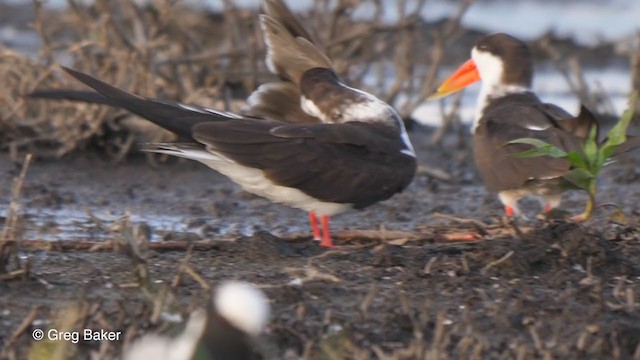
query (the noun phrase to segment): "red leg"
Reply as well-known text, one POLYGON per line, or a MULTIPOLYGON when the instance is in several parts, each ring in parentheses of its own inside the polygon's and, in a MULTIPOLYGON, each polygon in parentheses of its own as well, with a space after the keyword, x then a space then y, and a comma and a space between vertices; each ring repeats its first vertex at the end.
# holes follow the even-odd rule
POLYGON ((507 217, 513 217, 514 215, 514 210, 512 206, 506 205, 505 208, 505 213, 507 217))
POLYGON ((311 226, 314 240, 319 241, 322 239, 319 227, 318 226, 318 219, 314 211, 309 211, 309 219, 311 226))
POLYGON ((325 215, 323 215, 321 219, 322 220, 323 234, 322 242, 321 242, 320 246, 325 247, 331 248, 334 246, 331 239, 329 228, 329 216, 325 215))
POLYGON ((544 212, 547 213, 549 213, 553 208, 550 203, 547 203, 544 208, 544 212))

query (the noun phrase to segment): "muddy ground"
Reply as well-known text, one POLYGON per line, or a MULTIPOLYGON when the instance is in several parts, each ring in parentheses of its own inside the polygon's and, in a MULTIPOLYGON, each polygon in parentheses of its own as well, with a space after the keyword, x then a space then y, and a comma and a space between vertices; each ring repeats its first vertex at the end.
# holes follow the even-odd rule
MULTIPOLYGON (((211 289, 227 278, 254 282, 265 291, 272 305, 272 320, 255 348, 267 359, 640 359, 640 154, 626 157, 607 169, 600 184, 599 204, 618 204, 626 217, 621 218, 612 205, 600 208, 587 224, 535 220, 540 205, 530 200, 524 206, 530 220, 511 225, 502 223, 500 202, 480 186, 467 148, 451 133, 443 145, 428 146, 432 130, 417 126, 410 133, 422 166, 412 185, 403 193, 363 211, 341 214, 332 220, 336 249, 322 249, 311 239, 306 214, 245 193, 224 177, 194 162, 172 160, 154 166, 141 154, 116 162, 95 144, 105 144, 113 116, 92 134, 79 133, 78 145, 52 152, 63 159, 35 159, 28 170, 20 198, 19 231, 12 237, 21 240, 16 255, 9 258, 8 273, 0 273, 0 359, 114 359, 141 334, 156 332, 175 334, 191 311, 206 304, 211 289), (35 329, 73 331, 102 329, 123 332, 119 341, 34 341, 31 336, 35 329), (479 234, 477 241, 459 240, 469 234, 479 234)), ((98 12, 80 9, 76 16, 42 16, 46 19, 59 18, 66 27, 41 26, 54 41, 69 38, 84 44, 69 60, 73 43, 62 46, 60 57, 79 66, 118 67, 120 76, 137 74, 145 79, 159 79, 159 73, 148 75, 147 50, 154 49, 153 60, 175 59, 193 44, 209 44, 176 37, 174 25, 197 24, 184 34, 216 33, 198 30, 201 22, 189 17, 132 17, 149 29, 149 42, 139 41, 144 51, 129 48, 126 25, 112 32, 98 12), (164 49, 166 38, 185 47, 164 49)), ((52 110, 39 110, 42 128, 33 134, 13 125, 23 121, 34 128, 33 116, 5 106, 7 126, 0 137, 13 141, 29 135, 45 137, 44 146, 52 146, 72 129, 87 128, 86 121, 99 115, 58 109, 59 133, 50 129, 52 110)), ((199 103, 198 91, 220 81, 204 76, 212 65, 178 74, 194 93, 168 89, 176 81, 136 83, 154 96, 175 96, 199 103), (183 79, 194 73, 194 85, 183 79)), ((24 53, 36 53, 40 44, 27 23, 38 23, 36 15, 23 8, 10 14, 8 5, 0 4, 0 20, 30 35, 5 44, 24 53)), ((24 66, 34 73, 32 82, 5 85, 12 102, 18 103, 49 68, 17 57, 3 68, 28 80, 24 66)), ((22 168, 4 151, 0 155, 0 220, 4 227, 8 220, 12 183, 22 168)), ((581 211, 587 196, 576 192, 567 195, 562 208, 575 215, 581 211)), ((115 6, 109 18, 117 25, 131 23, 125 15, 128 8, 115 6)), ((472 39, 458 42, 456 63, 465 59, 472 39)), ((588 62, 600 65, 604 58, 596 48, 588 62)), ((190 56, 202 56, 200 49, 191 50, 190 56)), ((33 109, 31 103, 15 109, 33 109)), ((606 60, 613 54, 607 45, 606 60)))
MULTIPOLYGON (((338 249, 321 250, 308 234, 305 214, 244 193, 224 177, 192 162, 172 162, 153 167, 141 156, 116 165, 91 152, 56 161, 35 161, 28 171, 21 200, 23 248, 17 254, 30 271, 0 281, 0 338, 2 359, 47 358, 60 351, 62 358, 117 358, 134 337, 147 332, 172 332, 191 310, 205 303, 211 287, 228 278, 247 280, 263 288, 271 302, 274 315, 257 348, 268 359, 296 358, 321 359, 417 359, 533 359, 640 359, 640 188, 637 158, 627 157, 607 170, 601 183, 599 203, 616 203, 623 207, 627 224, 622 224, 610 208, 599 209, 594 219, 582 226, 561 221, 545 222, 533 219, 539 207, 534 201, 524 204, 531 219, 517 227, 499 226, 501 210, 498 201, 477 184, 467 149, 458 147, 455 135, 440 147, 427 146, 430 130, 416 127, 411 134, 424 168, 407 191, 368 210, 337 215, 333 223, 338 249), (108 329, 124 332, 121 341, 34 342, 30 334, 36 329, 108 329), (478 241, 447 241, 443 234, 476 233, 481 229, 489 232, 478 241), (132 237, 144 244, 135 255, 116 244, 132 237), (72 251, 73 239, 78 243, 94 241, 110 245, 72 251), (179 244, 172 250, 162 250, 142 241, 147 238, 159 243, 179 244), (42 238, 54 245, 49 249, 25 244, 42 238), (436 168, 451 176, 450 180, 429 175, 436 168), (200 245, 192 250, 178 246, 189 242, 200 245), (472 219, 483 224, 472 225, 464 219, 472 219), (359 235, 351 230, 370 230, 359 235), (128 211, 129 221, 121 219, 128 211)), ((0 166, 2 204, 9 203, 11 182, 21 168, 2 155, 0 166)), ((564 209, 577 214, 586 197, 578 192, 568 195, 564 209)))

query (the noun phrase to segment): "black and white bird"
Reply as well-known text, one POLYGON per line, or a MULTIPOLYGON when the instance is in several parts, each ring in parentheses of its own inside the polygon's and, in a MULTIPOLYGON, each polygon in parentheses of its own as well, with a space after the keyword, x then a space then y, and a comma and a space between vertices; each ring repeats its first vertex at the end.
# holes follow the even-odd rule
POLYGON ((521 215, 517 200, 530 195, 541 198, 545 213, 560 205, 562 192, 572 186, 562 177, 570 171, 572 165, 565 159, 548 157, 522 158, 515 155, 530 149, 530 145, 508 143, 519 138, 533 138, 542 140, 568 152, 573 150, 580 151, 592 127, 597 125, 595 118, 584 106, 576 118, 556 105, 542 102, 531 89, 533 77, 533 60, 529 47, 519 39, 503 33, 497 33, 481 38, 471 51, 471 59, 466 62, 443 83, 432 98, 441 97, 459 90, 477 81, 482 81, 473 127, 473 146, 475 163, 484 184, 490 191, 497 192, 508 216, 521 215))
POLYGON ((335 73, 327 56, 318 49, 305 29, 281 0, 265 0, 260 22, 267 47, 266 63, 271 71, 279 76, 281 81, 262 85, 248 98, 246 111, 240 115, 197 106, 141 97, 111 86, 86 74, 65 68, 69 74, 94 89, 97 93, 62 90, 35 91, 32 97, 93 102, 124 108, 192 142, 149 144, 144 150, 196 160, 228 177, 247 191, 279 203, 308 211, 314 237, 327 247, 333 246, 329 230, 329 217, 350 209, 361 209, 387 199, 406 188, 412 181, 416 168, 416 156, 401 118, 393 108, 373 95, 345 85, 335 73), (318 228, 319 216, 323 232, 318 228))
POLYGON ((174 338, 162 335, 150 334, 143 337, 132 344, 124 353, 124 360, 146 360, 150 359, 169 360, 246 360, 257 359, 255 347, 255 338, 263 332, 269 320, 270 306, 264 293, 252 285, 247 283, 235 281, 227 281, 216 289, 208 310, 196 310, 191 314, 183 332, 174 338))

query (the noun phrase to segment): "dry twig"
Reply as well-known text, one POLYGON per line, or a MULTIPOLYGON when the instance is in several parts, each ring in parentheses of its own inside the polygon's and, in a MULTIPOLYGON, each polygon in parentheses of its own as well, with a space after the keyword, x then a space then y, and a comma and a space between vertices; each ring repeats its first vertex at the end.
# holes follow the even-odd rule
POLYGON ((32 154, 27 154, 24 159, 20 174, 14 179, 11 194, 11 199, 8 211, 2 231, 0 234, 0 273, 6 272, 11 258, 14 258, 19 269, 21 267, 18 259, 15 255, 20 242, 19 232, 20 218, 20 213, 19 200, 22 190, 27 172, 32 158, 32 154))

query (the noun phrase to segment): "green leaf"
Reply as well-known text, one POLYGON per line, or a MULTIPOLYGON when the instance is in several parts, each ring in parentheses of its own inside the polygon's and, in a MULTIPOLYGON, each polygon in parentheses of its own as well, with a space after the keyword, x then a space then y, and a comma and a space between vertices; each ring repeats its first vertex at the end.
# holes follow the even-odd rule
POLYGON ((626 141, 626 131, 633 117, 638 98, 638 93, 634 91, 630 96, 629 101, 629 106, 616 124, 607 134, 607 139, 602 148, 602 153, 605 159, 605 160, 612 156, 615 150, 615 148, 626 141))
POLYGON ((545 156, 549 156, 557 158, 563 158, 567 156, 567 153, 563 150, 553 145, 541 140, 533 138, 522 138, 510 141, 508 144, 525 144, 534 146, 534 148, 529 150, 524 151, 516 154, 517 157, 526 158, 545 156))
POLYGON ((583 150, 585 159, 587 164, 590 169, 597 169, 600 162, 599 159, 599 149, 596 137, 597 135, 597 126, 592 126, 589 133, 588 137, 583 145, 583 150))
POLYGON ((567 154, 566 158, 570 163, 573 167, 584 169, 588 169, 588 167, 585 159, 584 156, 580 153, 574 150, 575 151, 572 151, 567 154))
POLYGON ((574 185, 582 189, 589 191, 592 185, 595 180, 595 175, 585 169, 579 168, 575 168, 570 171, 563 177, 568 181, 574 185))

